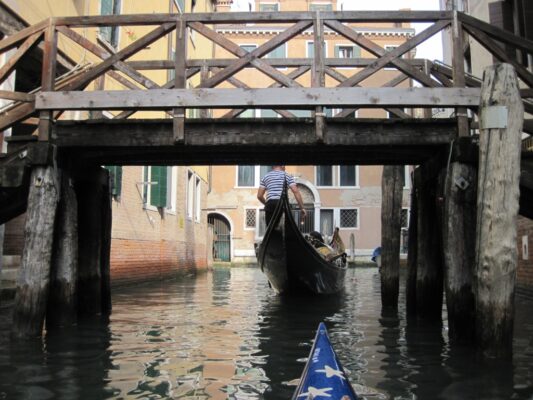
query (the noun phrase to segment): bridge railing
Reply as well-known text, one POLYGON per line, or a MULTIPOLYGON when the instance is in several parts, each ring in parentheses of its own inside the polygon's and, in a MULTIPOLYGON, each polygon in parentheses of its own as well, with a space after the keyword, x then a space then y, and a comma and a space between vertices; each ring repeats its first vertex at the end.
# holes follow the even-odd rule
MULTIPOLYGON (((315 119, 318 140, 323 134, 326 108, 336 110, 332 117, 342 118, 351 115, 359 108, 383 108, 397 118, 410 118, 409 108, 449 107, 455 109, 460 135, 467 135, 469 129, 466 108, 476 109, 479 101, 479 82, 465 74, 464 52, 465 34, 476 40, 499 60, 513 64, 523 85, 532 88, 533 75, 521 61, 533 54, 533 43, 462 13, 438 11, 350 12, 282 12, 117 15, 51 18, 21 31, 0 41, 0 53, 15 49, 0 70, 0 83, 19 67, 28 51, 38 45, 43 49, 41 86, 29 93, 17 91, 0 91, 0 97, 13 101, 12 105, 0 112, 0 131, 38 116, 38 138, 44 142, 49 139, 51 125, 65 110, 112 111, 113 118, 122 119, 142 110, 159 110, 167 112, 174 119, 174 137, 178 142, 183 140, 186 108, 231 110, 217 114, 218 118, 235 118, 247 109, 267 108, 286 118, 296 118, 295 109, 309 109, 315 119), (421 33, 412 35, 397 47, 387 50, 363 34, 361 27, 370 25, 385 26, 419 22, 430 23, 421 33), (124 27, 136 26, 151 27, 148 32, 117 51, 80 33, 79 28, 124 27), (431 37, 447 28, 451 30, 453 65, 449 67, 425 60, 410 58, 409 54, 431 37), (93 55, 98 61, 80 68, 66 79, 58 80, 56 74, 58 45, 67 41, 93 55), (247 51, 217 28, 236 26, 274 26, 276 33, 255 49, 247 51), (373 58, 327 58, 323 52, 325 31, 334 33, 371 54, 373 58), (193 59, 187 56, 188 35, 195 31, 229 54, 234 58, 193 59), (312 37, 314 57, 278 59, 267 58, 272 51, 304 34, 312 37), (134 56, 162 39, 174 42, 174 58, 129 61, 134 56), (254 87, 236 76, 240 71, 252 68, 269 77, 274 82, 268 87, 254 87), (85 90, 96 80, 105 74, 128 90, 85 90), (366 80, 385 69, 395 69, 394 77, 385 82, 377 78, 380 87, 371 87, 366 80), (173 71, 173 76, 165 82, 156 82, 143 72, 155 69, 173 71), (515 56, 501 48, 501 44, 513 47, 515 56), (405 82, 409 79, 422 87, 415 88, 405 82), (199 74, 201 78, 192 88, 193 77, 199 74), (299 79, 306 74, 310 75, 307 80, 299 79)), ((533 112, 533 106, 526 100, 525 112, 533 112)), ((526 89, 522 94, 527 98, 532 97, 532 89, 526 89)))

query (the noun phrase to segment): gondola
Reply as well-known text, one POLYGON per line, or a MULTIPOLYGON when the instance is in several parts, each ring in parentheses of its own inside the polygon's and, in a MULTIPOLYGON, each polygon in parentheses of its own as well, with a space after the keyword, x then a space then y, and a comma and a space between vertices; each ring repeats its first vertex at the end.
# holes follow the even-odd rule
POLYGON ((287 192, 286 186, 265 233, 263 240, 257 247, 257 257, 259 265, 267 277, 273 289, 281 294, 296 293, 332 294, 343 290, 347 266, 346 255, 343 248, 337 251, 323 243, 318 243, 311 235, 304 236, 295 221, 289 203, 287 192))
POLYGON ((343 368, 338 359, 329 339, 325 325, 321 322, 319 325, 312 348, 310 353, 299 384, 291 400, 328 398, 332 399, 347 400, 357 399, 357 396, 347 377, 343 368))

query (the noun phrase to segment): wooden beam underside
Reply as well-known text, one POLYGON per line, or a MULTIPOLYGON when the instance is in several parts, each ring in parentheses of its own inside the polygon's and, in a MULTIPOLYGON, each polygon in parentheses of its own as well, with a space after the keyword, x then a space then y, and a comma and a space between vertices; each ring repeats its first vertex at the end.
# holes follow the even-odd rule
POLYGON ((385 164, 395 163, 418 164, 448 146, 456 133, 455 120, 433 120, 413 119, 409 120, 351 119, 326 119, 323 143, 317 143, 314 118, 297 120, 277 119, 206 119, 186 120, 183 143, 174 145, 172 119, 152 120, 105 120, 85 122, 81 121, 60 121, 55 124, 51 141, 57 146, 60 153, 77 161, 134 165, 152 164, 182 165, 201 164, 264 163, 280 156, 289 163, 306 164, 328 163, 385 164))

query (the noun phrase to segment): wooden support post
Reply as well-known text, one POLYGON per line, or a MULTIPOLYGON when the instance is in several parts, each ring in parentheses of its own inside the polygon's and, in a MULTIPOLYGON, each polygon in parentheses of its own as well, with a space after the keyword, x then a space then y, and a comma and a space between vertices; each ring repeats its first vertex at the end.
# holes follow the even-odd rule
POLYGON ((401 218, 404 166, 387 166, 383 166, 382 179, 382 195, 381 218, 382 228, 381 249, 381 267, 380 271, 381 279, 381 291, 382 307, 397 309, 398 304, 399 286, 400 241, 401 229, 401 218))
POLYGON ((101 210, 102 214, 102 229, 101 236, 102 240, 101 255, 102 299, 102 315, 110 315, 112 310, 111 293, 110 270, 110 263, 112 224, 112 200, 111 185, 109 171, 104 169, 102 171, 107 177, 106 183, 103 185, 102 202, 101 210))
POLYGON ((484 71, 480 105, 480 144, 477 205, 475 282, 476 292, 476 330, 477 342, 485 353, 492 356, 511 356, 513 333, 514 311, 514 294, 517 259, 516 236, 516 223, 519 206, 519 190, 521 135, 524 109, 520 96, 515 71, 509 63, 490 66, 484 71))
MULTIPOLYGON (((453 15, 452 26, 453 67, 453 81, 454 87, 465 88, 464 57, 464 48, 462 24, 458 17, 458 12, 454 11, 453 15)), ((467 109, 462 107, 456 108, 456 114, 458 126, 458 136, 469 136, 467 109)))
POLYGON ((49 166, 37 166, 32 169, 24 234, 24 246, 17 285, 13 314, 12 335, 19 338, 28 337, 41 336, 47 305, 50 276, 50 267, 52 256, 52 249, 54 233, 54 226, 59 190, 56 186, 57 179, 55 169, 49 166))
MULTIPOLYGON (((324 27, 323 22, 320 17, 320 11, 316 11, 316 16, 314 22, 314 62, 312 72, 312 83, 313 87, 325 87, 325 74, 324 51, 324 33, 323 35, 324 27)), ((316 134, 318 142, 323 142, 324 138, 325 124, 325 115, 323 106, 317 106, 314 113, 316 134)))
MULTIPOLYGON (((177 20, 176 25, 176 31, 175 60, 174 58, 175 66, 175 89, 182 89, 186 88, 186 69, 187 47, 187 28, 185 19, 180 15, 177 20)), ((181 143, 184 141, 185 119, 185 108, 173 108, 173 121, 174 143, 181 143)))
POLYGON ((415 174, 413 173, 409 222, 408 249, 408 254, 407 265, 408 269, 406 283, 406 312, 408 317, 416 316, 416 291, 417 269, 418 262, 417 260, 418 234, 417 236, 418 216, 417 195, 420 184, 419 174, 415 174))
POLYGON ((66 171, 63 171, 61 179, 61 198, 58 205, 54 238, 54 242, 50 280, 50 292, 48 302, 46 320, 46 326, 48 330, 53 328, 71 325, 76 322, 76 290, 78 270, 78 208, 72 180, 66 171))
MULTIPOLYGON (((53 17, 49 19, 50 22, 45 34, 43 54, 43 63, 41 89, 43 91, 53 91, 54 89, 57 54, 57 32, 53 17)), ((48 141, 52 124, 53 116, 53 111, 40 111, 40 116, 38 134, 39 141, 48 141)))
POLYGON ((443 295, 443 282, 441 240, 441 234, 438 222, 437 195, 437 180, 426 165, 422 165, 416 170, 420 175, 420 182, 417 200, 418 213, 417 228, 417 262, 416 293, 417 317, 428 320, 441 320, 443 295))
POLYGON ((450 340, 457 343, 470 343, 474 337, 475 305, 472 285, 475 256, 475 226, 477 182, 477 170, 472 166, 456 162, 449 164, 444 185, 443 236, 443 255, 447 309, 450 340))
POLYGON ((78 299, 78 315, 88 316, 100 314, 102 310, 102 270, 101 265, 102 255, 102 208, 103 186, 107 178, 100 167, 93 167, 84 169, 83 175, 76 180, 76 191, 78 203, 78 223, 79 231, 78 238, 79 248, 78 299))
MULTIPOLYGON (((201 82, 205 82, 209 77, 209 68, 206 64, 201 67, 200 74, 200 78, 201 82)), ((210 117, 210 113, 209 109, 203 108, 201 109, 200 110, 200 115, 199 113, 200 118, 208 118, 210 117)))

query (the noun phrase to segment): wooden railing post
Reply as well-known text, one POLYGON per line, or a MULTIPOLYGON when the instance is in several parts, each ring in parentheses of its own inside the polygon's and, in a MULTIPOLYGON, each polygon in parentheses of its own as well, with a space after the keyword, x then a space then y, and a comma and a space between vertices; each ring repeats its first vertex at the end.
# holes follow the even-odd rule
MULTIPOLYGON (((465 87, 464 55, 464 48, 462 23, 458 20, 458 11, 453 11, 452 30, 453 65, 453 81, 454 87, 465 87)), ((468 117, 466 108, 458 107, 456 110, 456 114, 458 126, 458 136, 469 136, 468 117)))
MULTIPOLYGON (((174 87, 177 89, 184 89, 186 86, 186 74, 187 42, 187 36, 186 21, 181 14, 176 21, 176 36, 174 66, 175 64, 175 83, 174 87)), ((173 108, 173 125, 174 139, 175 143, 180 143, 184 141, 185 113, 185 108, 173 108)))
MULTIPOLYGON (((324 34, 323 36, 324 27, 323 22, 320 17, 320 11, 317 11, 315 19, 313 23, 314 33, 314 60, 312 72, 312 87, 325 87, 325 73, 324 50, 324 34)), ((325 120, 325 115, 323 106, 317 106, 315 109, 315 126, 317 139, 320 143, 324 140, 325 120)))
MULTIPOLYGON (((50 18, 48 27, 45 32, 43 58, 43 62, 41 86, 41 91, 53 91, 54 89, 57 54, 57 33, 54 19, 50 18)), ((41 111, 40 115, 38 135, 40 141, 48 141, 49 139, 51 126, 53 118, 53 111, 41 111)))

